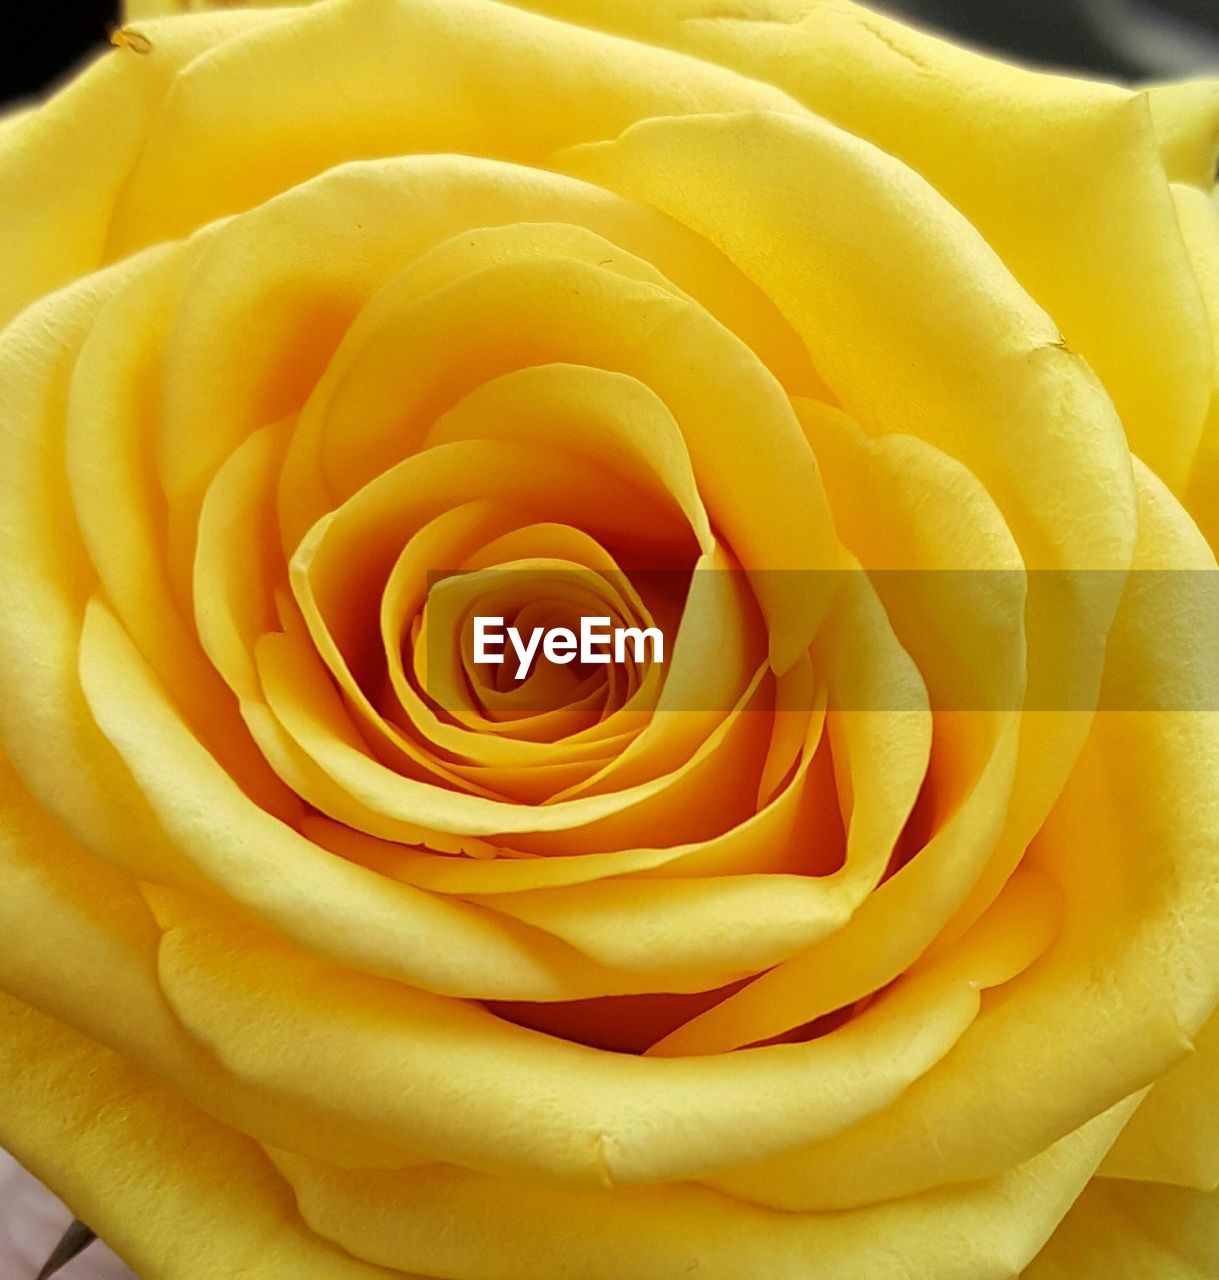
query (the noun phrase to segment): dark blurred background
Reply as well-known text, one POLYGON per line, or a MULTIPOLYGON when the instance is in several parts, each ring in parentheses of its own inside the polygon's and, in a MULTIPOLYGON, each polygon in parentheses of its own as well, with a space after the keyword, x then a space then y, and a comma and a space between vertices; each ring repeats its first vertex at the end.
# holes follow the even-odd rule
MULTIPOLYGON (((1040 65, 1072 68, 1086 73, 1123 79, 1171 78, 1219 72, 1219 0, 872 0, 873 4, 984 47, 1040 65)), ((117 19, 118 4, 97 0, 3 0, 4 27, 0 32, 0 103, 38 93, 71 69, 87 53, 105 41, 117 19)))
POLYGON ((887 0, 879 6, 983 46, 1041 65, 1071 68, 1095 75, 1131 80, 1186 77, 1219 72, 1219 0, 887 0))

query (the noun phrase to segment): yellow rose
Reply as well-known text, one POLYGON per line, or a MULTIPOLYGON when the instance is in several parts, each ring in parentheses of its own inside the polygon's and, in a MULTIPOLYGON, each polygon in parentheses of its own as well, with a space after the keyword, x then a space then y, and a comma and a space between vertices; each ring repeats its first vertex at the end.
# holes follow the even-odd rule
POLYGON ((1143 93, 1007 68, 837 0, 336 0, 315 5, 132 19, 112 50, 49 102, 0 126, 0 742, 7 757, 0 794, 0 1140, 149 1280, 441 1277, 445 1280, 958 1280, 1211 1275, 1219 1243, 1219 734, 1204 596, 1219 530, 1219 218, 1211 201, 1219 91, 1197 84, 1143 93), (566 685, 555 675, 540 709, 472 671, 456 628, 500 565, 562 568, 619 587, 618 617, 675 615, 666 663, 566 685), (635 590, 635 568, 690 574, 684 601, 635 590), (451 697, 430 696, 427 658, 439 653, 451 697))

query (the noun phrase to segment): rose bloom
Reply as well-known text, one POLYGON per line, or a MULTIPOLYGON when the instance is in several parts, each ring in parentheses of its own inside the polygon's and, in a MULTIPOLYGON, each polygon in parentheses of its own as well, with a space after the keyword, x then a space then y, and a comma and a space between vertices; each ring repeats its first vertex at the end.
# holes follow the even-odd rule
POLYGON ((1204 686, 1216 649, 1196 594, 1145 589, 1155 570, 1208 582, 1219 525, 1219 216, 1212 201, 1219 91, 1201 83, 1139 92, 1003 66, 837 0, 329 0, 312 6, 130 16, 113 49, 45 103, 0 122, 0 994, 0 1141, 146 1280, 668 1280, 1067 1280, 1216 1275, 1219 1254, 1219 699, 1204 686), (520 565, 580 572, 616 616, 670 616, 672 652, 629 678, 557 668, 518 685, 472 670, 457 624, 473 609, 525 620, 535 606, 492 571, 520 565), (657 569, 687 592, 653 600, 631 575, 657 569), (428 689, 429 652, 450 692, 428 689), (960 570, 985 589, 947 589, 960 570))

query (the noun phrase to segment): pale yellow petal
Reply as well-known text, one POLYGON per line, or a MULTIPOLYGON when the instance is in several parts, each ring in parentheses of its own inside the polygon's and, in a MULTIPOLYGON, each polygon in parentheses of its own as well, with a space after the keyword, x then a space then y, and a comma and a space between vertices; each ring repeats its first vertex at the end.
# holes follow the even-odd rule
POLYGON ((1023 1271, 1023 1280, 1079 1280, 1094 1276, 1110 1280, 1209 1280, 1219 1272, 1219 1194, 1105 1178, 1097 1178, 1090 1183, 1038 1257, 1023 1271))
MULTIPOLYGON (((178 74, 200 56, 230 40, 239 41, 272 18, 266 14, 227 11, 171 22, 150 22, 141 29, 150 48, 142 54, 129 47, 109 51, 17 128, 0 133, 0 189, 6 194, 0 209, 0 327, 30 302, 102 264, 113 210, 128 176, 141 153, 166 95, 178 74)), ((141 241, 146 245, 162 238, 152 234, 141 241)))
MULTIPOLYGON (((875 144, 928 180, 982 234, 1017 280, 1052 316, 1066 342, 1095 368, 1115 401, 1133 448, 1176 490, 1183 483, 1211 395, 1211 363, 1198 292, 1176 227, 1148 97, 1115 86, 1021 69, 934 37, 849 0, 772 0, 726 5, 720 0, 529 0, 527 6, 708 58, 784 89, 822 117, 875 144)), ((862 215, 853 201, 827 195, 823 174, 815 167, 770 161, 773 176, 817 172, 812 196, 870 232, 887 219, 862 215)), ((896 324, 919 311, 881 287, 874 297, 896 324)), ((862 237, 885 270, 910 255, 900 247, 880 251, 871 234, 862 237)), ((776 251, 768 235, 754 239, 781 272, 802 257, 776 251)), ((897 194, 889 220, 905 238, 914 232, 913 220, 897 194)), ((926 293, 960 321, 965 313, 940 282, 926 293)), ((718 181, 745 199, 758 189, 735 172, 734 182, 718 181)), ((847 341, 863 332, 829 307, 847 341)), ((975 368, 963 351, 944 368, 975 368)), ((790 219, 781 225, 807 233, 806 223, 790 219)), ((709 213, 714 205, 701 195, 694 197, 709 213)), ((824 302, 815 286, 805 296, 824 302)))
POLYGON ((73 1029, 0 994, 0 1071, 5 1097, 0 1133, 4 1146, 94 1228, 139 1274, 164 1280, 197 1280, 202 1275, 268 1280, 307 1275, 313 1280, 404 1280, 401 1270, 365 1264, 302 1225, 291 1190, 257 1144, 196 1111, 165 1087, 73 1029))
POLYGON ((88 711, 77 673, 80 631, 87 602, 97 577, 75 532, 75 518, 64 465, 64 420, 72 366, 101 306, 140 266, 137 260, 102 274, 33 306, 0 334, 0 380, 6 389, 7 409, 0 424, 0 447, 5 459, 0 481, 0 664, 22 676, 10 682, 0 703, 0 733, 8 756, 42 802, 86 845, 137 871, 186 883, 199 879, 169 845, 88 711))
POLYGON ((7 944, 0 951, 0 986, 11 995, 75 1027, 181 1091, 195 1105, 229 1125, 261 1139, 341 1163, 396 1165, 412 1153, 374 1139, 360 1141, 307 1108, 293 1107, 233 1079, 183 1031, 166 1006, 156 981, 156 954, 160 933, 134 882, 81 848, 28 794, 6 764, 0 763, 0 864, 6 891, 0 897, 0 928, 7 944))
POLYGON ((347 160, 421 153, 481 154, 534 164, 565 144, 612 136, 635 120, 660 113, 740 109, 799 110, 784 92, 697 58, 632 44, 485 0, 341 0, 293 11, 238 12, 248 27, 231 47, 220 47, 172 85, 116 205, 107 253, 121 255, 154 240, 176 238, 209 221, 245 209, 347 160), (317 93, 317 68, 324 67, 328 93, 317 93))
POLYGON ((945 1188, 844 1213, 788 1214, 766 1211, 692 1185, 580 1194, 487 1178, 442 1166, 395 1174, 347 1175, 277 1153, 275 1160, 296 1189, 303 1217, 315 1230, 357 1256, 437 1274, 492 1280, 518 1280, 577 1275, 593 1280, 639 1280, 694 1274, 709 1280, 849 1280, 900 1276, 905 1280, 965 1280, 1016 1275, 1061 1218, 1130 1109, 1123 1104, 1021 1166, 985 1182, 945 1188), (478 1230, 436 1231, 437 1218, 478 1224, 478 1230))
POLYGON ((1191 183, 1208 193, 1215 186, 1216 162, 1219 157, 1219 80, 1200 80, 1152 86, 1147 90, 1153 122, 1167 174, 1171 181, 1191 183))
POLYGON ((1100 1168, 1103 1174, 1140 1181, 1168 1183, 1210 1192, 1219 1187, 1219 1016, 1214 1015, 1194 1039, 1193 1053, 1154 1085, 1100 1168))
POLYGON ((230 915, 164 892, 150 896, 165 931, 159 958, 160 983, 179 1020, 236 1076, 289 1102, 305 1103, 347 1123, 353 1140, 376 1136, 424 1154, 500 1175, 592 1188, 683 1179, 820 1141, 886 1106, 947 1054, 978 1012, 977 972, 943 966, 909 978, 846 1027, 810 1043, 769 1046, 734 1054, 669 1059, 605 1052, 530 1031, 496 1017, 476 1002, 448 999, 332 966, 230 915))

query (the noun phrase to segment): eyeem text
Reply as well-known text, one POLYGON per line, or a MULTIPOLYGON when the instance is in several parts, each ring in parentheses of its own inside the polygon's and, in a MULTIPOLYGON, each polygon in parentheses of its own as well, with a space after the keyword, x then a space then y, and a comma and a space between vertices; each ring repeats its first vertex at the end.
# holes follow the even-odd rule
POLYGON ((575 661, 585 664, 623 663, 627 661, 628 645, 632 661, 640 664, 647 660, 647 644, 651 641, 652 661, 664 663, 664 636, 658 627, 611 627, 610 617, 585 616, 580 619, 579 633, 565 627, 534 627, 525 637, 517 627, 505 626, 503 617, 475 615, 474 620, 474 661, 478 664, 501 665, 505 660, 505 653, 509 645, 517 659, 516 679, 521 680, 527 676, 539 651, 550 662, 562 665, 575 661))

